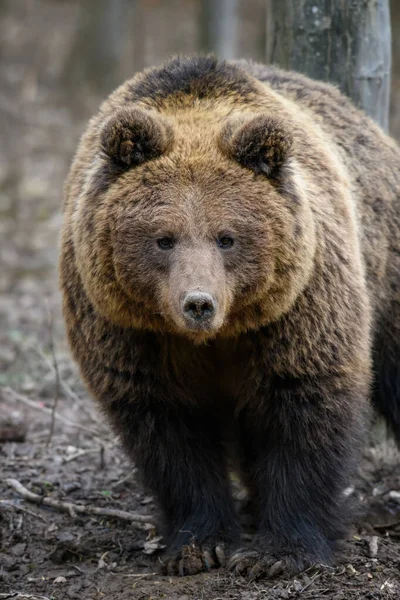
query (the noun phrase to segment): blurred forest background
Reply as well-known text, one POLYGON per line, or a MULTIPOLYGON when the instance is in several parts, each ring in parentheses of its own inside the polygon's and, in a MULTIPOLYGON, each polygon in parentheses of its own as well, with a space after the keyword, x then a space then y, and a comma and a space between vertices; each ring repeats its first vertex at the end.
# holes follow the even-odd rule
MULTIPOLYGON (((61 219, 62 187, 75 147, 87 120, 105 96, 117 85, 144 67, 158 63, 173 53, 187 53, 210 48, 227 55, 265 61, 266 51, 266 0, 229 0, 236 8, 236 23, 221 22, 219 35, 226 41, 215 46, 215 33, 205 26, 208 11, 213 10, 213 0, 0 0, 0 245, 0 292, 12 293, 28 291, 38 279, 46 286, 46 282, 52 280, 54 285, 57 240, 61 219), (236 36, 224 36, 224 28, 236 28, 236 36)), ((391 4, 392 18, 393 62, 390 125, 390 133, 400 141, 400 0, 392 0, 391 4)))

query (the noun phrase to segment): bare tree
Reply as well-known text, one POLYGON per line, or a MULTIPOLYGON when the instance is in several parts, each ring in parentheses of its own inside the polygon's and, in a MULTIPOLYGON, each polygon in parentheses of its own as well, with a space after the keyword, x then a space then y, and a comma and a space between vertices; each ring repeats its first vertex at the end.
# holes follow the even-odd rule
POLYGON ((237 34, 238 26, 238 0, 202 0, 201 47, 202 51, 209 51, 214 53, 221 59, 237 58, 237 46, 238 38, 237 34))
POLYGON ((391 33, 389 0, 267 0, 267 60, 280 66, 302 72, 314 78, 334 82, 386 130, 388 129, 391 59, 391 33))

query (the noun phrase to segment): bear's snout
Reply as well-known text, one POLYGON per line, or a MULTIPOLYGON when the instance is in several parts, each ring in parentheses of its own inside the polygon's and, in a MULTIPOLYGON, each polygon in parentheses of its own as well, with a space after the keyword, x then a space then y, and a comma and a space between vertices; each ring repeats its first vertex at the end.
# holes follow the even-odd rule
POLYGON ((216 300, 208 293, 195 291, 195 292, 186 293, 182 301, 182 314, 188 326, 192 328, 200 329, 209 327, 216 312, 216 300))

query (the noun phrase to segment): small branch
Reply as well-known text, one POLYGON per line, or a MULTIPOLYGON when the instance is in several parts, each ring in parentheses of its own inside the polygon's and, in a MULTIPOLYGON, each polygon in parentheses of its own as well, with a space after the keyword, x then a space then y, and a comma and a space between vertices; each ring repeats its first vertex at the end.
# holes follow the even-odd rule
POLYGON ((18 512, 23 512, 32 516, 44 522, 48 523, 48 520, 46 519, 41 515, 27 509, 23 507, 19 506, 14 503, 10 501, 5 500, 1 499, 3 500, 0 500, 0 505, 10 508, 14 509, 18 512))
POLYGON ((396 521, 392 523, 389 523, 391 522, 384 524, 373 524, 373 528, 377 530, 378 531, 382 531, 395 529, 400 526, 400 521, 396 521))
POLYGON ((96 453, 98 452, 98 448, 90 448, 86 449, 80 449, 76 452, 73 454, 64 458, 63 459, 63 463, 65 464, 73 461, 81 457, 91 453, 96 453))
POLYGON ((14 479, 6 479, 6 484, 12 488, 25 499, 34 504, 48 506, 61 512, 68 513, 71 517, 77 514, 96 515, 102 517, 114 518, 136 524, 147 530, 156 526, 149 521, 147 516, 116 509, 101 508, 90 505, 73 504, 73 503, 60 501, 47 496, 43 497, 30 491, 26 488, 18 481, 14 479))
POLYGON ((18 600, 50 600, 50 598, 46 596, 40 596, 15 592, 12 592, 8 593, 0 593, 0 599, 3 600, 7 600, 11 599, 18 600))
MULTIPOLYGON (((99 417, 96 411, 90 409, 91 404, 82 399, 78 395, 62 377, 59 372, 60 387, 65 393, 68 396, 85 411, 98 426, 104 426, 104 422, 99 417)), ((43 361, 52 373, 55 375, 55 368, 53 362, 48 358, 43 350, 37 344, 37 339, 35 342, 28 345, 26 350, 35 352, 43 361)))
MULTIPOLYGON (((59 373, 60 381, 60 385, 66 394, 68 396, 84 410, 96 424, 101 426, 103 423, 96 412, 89 409, 90 404, 86 402, 81 398, 78 395, 62 377, 59 373)), ((45 363, 48 368, 55 374, 54 366, 51 360, 49 359, 41 348, 34 345, 28 347, 28 350, 34 351, 45 363)))
MULTIPOLYGON (((60 376, 60 383, 66 394, 70 396, 77 404, 81 405, 83 404, 82 400, 60 376)), ((54 362, 52 362, 40 348, 34 347, 32 345, 32 350, 36 352, 36 353, 46 364, 51 371, 55 374, 55 369, 54 362)))
POLYGON ((308 589, 321 575, 320 571, 319 573, 318 571, 302 589, 301 587, 300 593, 302 593, 308 589))
POLYGON ((61 387, 61 383, 59 369, 55 351, 54 336, 54 321, 53 314, 50 307, 48 308, 49 314, 49 323, 50 345, 50 350, 52 358, 52 365, 54 370, 55 376, 55 395, 52 408, 51 409, 51 420, 49 433, 46 445, 48 447, 52 439, 54 431, 56 416, 56 409, 57 409, 60 396, 61 387))
MULTIPOLYGON (((45 413, 51 416, 53 412, 52 409, 45 407, 40 406, 38 403, 17 392, 10 387, 4 387, 3 390, 8 395, 30 407, 45 413)), ((101 437, 98 431, 88 427, 85 427, 79 424, 72 421, 56 412, 54 412, 54 417, 61 422, 71 427, 78 429, 87 433, 97 438, 101 438, 101 437)))
POLYGON ((372 536, 369 542, 369 554, 370 558, 376 558, 378 554, 378 537, 376 536, 372 536))
POLYGON ((155 576, 159 576, 159 573, 157 572, 150 572, 152 573, 148 573, 130 574, 131 573, 125 574, 123 572, 122 577, 129 577, 133 578, 142 579, 148 577, 155 576))

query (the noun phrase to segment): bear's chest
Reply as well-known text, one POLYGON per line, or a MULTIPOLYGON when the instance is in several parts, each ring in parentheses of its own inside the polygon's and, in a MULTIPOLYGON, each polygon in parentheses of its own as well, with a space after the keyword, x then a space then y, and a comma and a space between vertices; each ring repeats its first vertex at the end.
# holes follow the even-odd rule
POLYGON ((175 349, 171 363, 173 367, 173 376, 175 381, 179 386, 183 386, 195 400, 204 401, 208 400, 235 404, 250 393, 256 384, 257 376, 255 367, 254 350, 250 341, 244 335, 243 338, 214 340, 205 345, 199 346, 184 343, 175 349))

